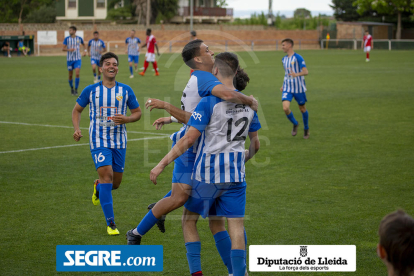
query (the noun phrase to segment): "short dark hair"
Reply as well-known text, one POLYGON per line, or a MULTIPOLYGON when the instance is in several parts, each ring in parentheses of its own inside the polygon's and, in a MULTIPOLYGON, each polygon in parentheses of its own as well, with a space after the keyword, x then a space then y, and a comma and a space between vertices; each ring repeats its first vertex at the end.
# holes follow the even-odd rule
POLYGON ((100 32, 96 31, 92 34, 100 34, 98 33, 100 32))
POLYGON ((195 37, 197 34, 195 33, 197 32, 193 30, 193 31, 190 32, 191 35, 195 37))
POLYGON ((410 272, 414 271, 414 219, 402 210, 399 210, 384 217, 380 223, 379 230, 380 245, 384 248, 387 254, 387 259, 392 265, 397 275, 405 276, 406 275, 411 275, 410 272))
POLYGON ((146 31, 146 32, 151 33, 152 31, 149 27, 146 31))
POLYGON ((119 64, 119 60, 117 55, 111 52, 108 52, 106 53, 101 56, 100 63, 100 67, 102 67, 105 60, 111 58, 115 58, 117 61, 118 66, 119 64))
POLYGON ((282 43, 285 42, 287 42, 291 44, 293 48, 294 44, 294 43, 292 39, 288 38, 285 39, 284 40, 283 38, 282 43))
POLYGON ((250 79, 248 75, 244 70, 244 69, 239 66, 237 70, 237 72, 233 80, 233 84, 235 88, 239 91, 243 91, 246 87, 248 82, 250 81, 250 79))
POLYGON ((193 59, 196 57, 200 56, 200 47, 203 42, 202 40, 198 39, 191 41, 185 45, 182 51, 182 58, 186 65, 193 69, 195 69, 195 63, 193 59))
POLYGON ((70 26, 69 29, 73 29, 76 33, 77 29, 75 26, 74 26, 70 26))
POLYGON ((214 67, 215 67, 219 68, 220 72, 220 74, 224 77, 230 77, 235 75, 239 66, 239 61, 237 55, 233 53, 228 52, 224 52, 219 54, 215 57, 214 67))
POLYGON ((134 29, 130 30, 135 33, 135 30, 134 29))

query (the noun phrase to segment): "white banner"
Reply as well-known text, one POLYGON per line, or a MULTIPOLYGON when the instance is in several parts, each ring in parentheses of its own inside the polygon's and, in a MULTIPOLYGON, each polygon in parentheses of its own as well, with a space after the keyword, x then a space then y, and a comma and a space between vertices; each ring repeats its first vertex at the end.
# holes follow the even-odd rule
POLYGON ((41 45, 57 45, 57 31, 37 31, 37 43, 41 45))
MULTIPOLYGON (((83 40, 84 38, 84 31, 78 30, 76 32, 76 36, 78 36, 82 38, 83 40)), ((69 32, 70 31, 65 31, 65 38, 70 35, 69 32)), ((84 43, 86 44, 85 40, 84 43)))
POLYGON ((249 248, 249 270, 253 272, 265 271, 292 272, 336 272, 343 271, 356 272, 356 245, 251 245, 249 248))

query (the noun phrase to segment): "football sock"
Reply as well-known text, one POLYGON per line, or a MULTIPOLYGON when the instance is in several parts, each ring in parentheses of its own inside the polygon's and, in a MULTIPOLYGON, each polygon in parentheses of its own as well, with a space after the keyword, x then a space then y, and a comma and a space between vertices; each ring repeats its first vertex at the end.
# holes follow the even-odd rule
POLYGON ((171 196, 172 190, 170 190, 164 197, 164 198, 169 197, 171 196))
POLYGON ((308 111, 304 111, 306 112, 302 113, 303 120, 304 124, 304 128, 305 130, 309 129, 308 122, 308 111))
POLYGON ((93 73, 94 77, 95 79, 96 77, 96 73, 93 73))
POLYGON ((233 273, 231 259, 230 255, 231 251, 231 240, 229 235, 227 231, 223 231, 216 233, 214 236, 216 246, 220 256, 221 256, 223 262, 227 268, 228 269, 228 273, 231 274, 233 273))
POLYGON ((68 81, 71 88, 73 88, 73 79, 68 81))
POLYGON ((145 73, 148 67, 149 64, 146 60, 144 63, 144 71, 143 72, 145 73))
POLYGON ((146 234, 156 223, 159 220, 153 215, 152 210, 150 210, 141 221, 137 227, 137 229, 138 233, 142 236, 146 234))
POLYGON ((247 260, 247 236, 245 228, 244 230, 245 244, 245 260, 247 260))
POLYGON ((98 80, 102 79, 101 78, 100 74, 99 76, 98 74, 98 80))
POLYGON ((369 59, 369 52, 366 53, 366 58, 369 59))
POLYGON ((99 193, 100 203, 108 226, 109 226, 111 221, 114 222, 114 213, 113 209, 112 192, 111 194, 112 188, 112 183, 101 183, 97 186, 99 186, 99 193))
POLYGON ((75 78, 75 89, 78 89, 79 85, 80 78, 75 78))
POLYGON ((231 250, 231 259, 233 270, 233 275, 236 276, 243 276, 245 275, 246 267, 245 250, 244 250, 235 249, 231 250))
POLYGON ((292 110, 291 113, 288 115, 286 115, 287 117, 295 126, 299 124, 298 123, 294 117, 292 110))
POLYGON ((129 67, 130 73, 132 76, 133 74, 133 67, 131 66, 129 67))
POLYGON ((201 271, 201 242, 197 241, 199 242, 191 242, 185 243, 186 248, 187 250, 187 254, 186 254, 189 266, 190 272, 192 274, 201 271))
POLYGON ((156 73, 157 72, 158 72, 157 62, 155 60, 153 63, 153 67, 156 73))

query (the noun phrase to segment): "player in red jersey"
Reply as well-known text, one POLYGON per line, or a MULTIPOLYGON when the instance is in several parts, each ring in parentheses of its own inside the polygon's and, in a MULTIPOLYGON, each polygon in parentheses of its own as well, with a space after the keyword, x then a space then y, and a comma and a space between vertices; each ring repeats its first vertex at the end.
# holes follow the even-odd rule
POLYGON ((366 32, 365 30, 365 34, 363 38, 364 48, 364 52, 366 52, 366 62, 368 62, 370 61, 369 56, 370 51, 372 47, 372 37, 367 30, 366 32))
POLYGON ((158 45, 157 45, 155 36, 151 34, 151 29, 147 29, 146 34, 147 35, 146 42, 142 47, 142 48, 147 47, 146 59, 144 63, 144 71, 140 73, 138 73, 142 76, 144 76, 149 64, 149 62, 153 62, 153 67, 155 71, 155 76, 159 76, 158 67, 155 58, 154 48, 156 48, 158 57, 160 55, 159 52, 158 45))

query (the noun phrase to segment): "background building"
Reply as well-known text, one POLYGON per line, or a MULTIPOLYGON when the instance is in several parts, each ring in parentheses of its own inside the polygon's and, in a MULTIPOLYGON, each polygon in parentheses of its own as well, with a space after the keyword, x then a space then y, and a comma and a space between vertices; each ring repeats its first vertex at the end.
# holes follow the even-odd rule
POLYGON ((56 0, 56 7, 57 15, 56 20, 59 21, 104 21, 107 16, 107 0, 56 0))

